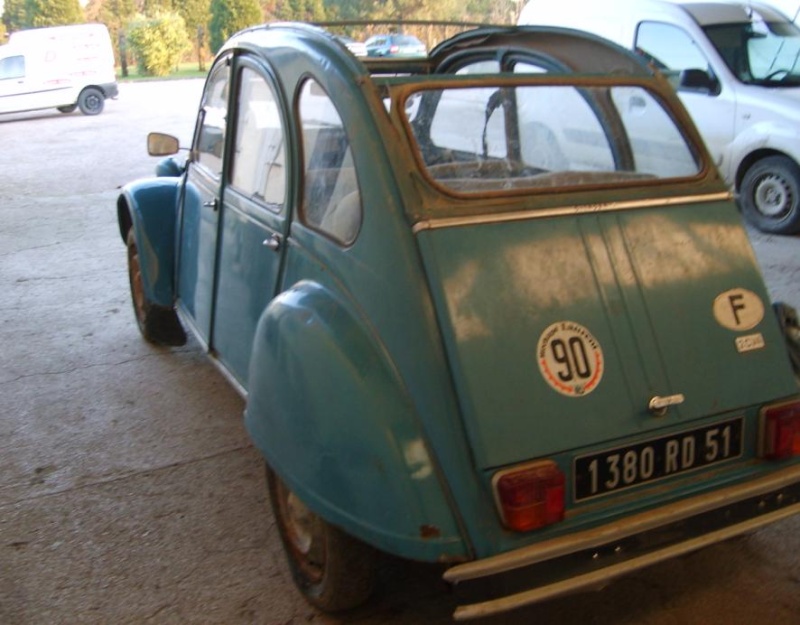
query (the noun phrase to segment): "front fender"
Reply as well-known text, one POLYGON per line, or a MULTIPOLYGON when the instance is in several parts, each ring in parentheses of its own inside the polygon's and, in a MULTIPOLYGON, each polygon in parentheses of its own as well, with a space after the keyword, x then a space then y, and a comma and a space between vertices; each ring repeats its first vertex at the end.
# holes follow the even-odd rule
POLYGON ((159 177, 138 180, 123 187, 117 202, 118 223, 123 241, 127 240, 128 229, 133 228, 139 252, 143 285, 146 297, 151 303, 170 308, 173 306, 175 294, 174 283, 175 252, 176 242, 175 237, 178 207, 178 197, 181 179, 176 177, 159 177))
MULTIPOLYGON (((783 153, 800 164, 800 125, 777 121, 762 121, 754 124, 737 135, 730 147, 730 157, 731 173, 735 173, 737 182, 741 180, 743 163, 748 167, 752 160, 751 155, 757 152, 783 153)), ((727 174, 725 179, 730 179, 727 174)))
POLYGON ((272 301, 257 326, 249 376, 250 384, 245 421, 252 439, 275 471, 306 504, 326 520, 382 550, 409 558, 432 561, 464 557, 466 550, 450 502, 406 388, 382 345, 365 320, 359 318, 329 291, 315 282, 301 282, 272 301))

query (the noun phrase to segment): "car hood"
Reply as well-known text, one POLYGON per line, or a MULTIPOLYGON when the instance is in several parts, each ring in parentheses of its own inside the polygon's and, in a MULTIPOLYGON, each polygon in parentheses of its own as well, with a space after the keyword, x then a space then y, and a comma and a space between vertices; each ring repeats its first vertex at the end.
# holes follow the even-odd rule
POLYGON ((623 437, 653 431, 770 399, 795 390, 784 346, 747 236, 734 206, 727 200, 661 208, 455 225, 422 230, 417 234, 466 427, 478 464, 484 468, 497 467, 623 437), (664 412, 649 408, 653 400, 676 403, 664 412))

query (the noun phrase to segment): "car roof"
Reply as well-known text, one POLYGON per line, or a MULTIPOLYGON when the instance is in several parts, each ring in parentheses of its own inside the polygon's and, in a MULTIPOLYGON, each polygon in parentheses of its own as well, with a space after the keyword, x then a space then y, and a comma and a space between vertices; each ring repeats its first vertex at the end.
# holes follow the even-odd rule
POLYGON ((788 19, 773 7, 753 2, 744 2, 716 3, 708 2, 706 3, 682 3, 678 5, 683 9, 701 26, 708 26, 718 24, 726 24, 747 22, 751 21, 751 14, 755 12, 768 22, 775 21, 784 21, 788 19))
POLYGON ((355 58, 334 34, 322 27, 332 23, 316 25, 306 23, 280 22, 251 27, 236 34, 226 43, 222 50, 243 46, 267 56, 271 48, 284 47, 302 49, 307 46, 332 60, 337 58, 347 66, 353 61, 363 66, 359 69, 350 65, 356 73, 381 73, 432 74, 446 70, 450 60, 469 54, 501 49, 506 53, 522 52, 546 59, 555 73, 609 74, 643 77, 653 76, 653 71, 642 59, 624 48, 594 35, 564 28, 531 26, 484 26, 473 28, 452 37, 434 47, 426 58, 400 59, 355 58))

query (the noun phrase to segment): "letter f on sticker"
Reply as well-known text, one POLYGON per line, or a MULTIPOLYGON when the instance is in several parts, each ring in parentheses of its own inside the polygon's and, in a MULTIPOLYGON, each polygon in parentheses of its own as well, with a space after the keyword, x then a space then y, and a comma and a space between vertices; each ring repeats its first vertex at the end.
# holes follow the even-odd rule
POLYGON ((728 298, 730 303, 732 312, 736 322, 736 325, 741 325, 741 321, 739 315, 739 310, 743 310, 747 307, 741 302, 744 298, 742 294, 731 294, 728 298))

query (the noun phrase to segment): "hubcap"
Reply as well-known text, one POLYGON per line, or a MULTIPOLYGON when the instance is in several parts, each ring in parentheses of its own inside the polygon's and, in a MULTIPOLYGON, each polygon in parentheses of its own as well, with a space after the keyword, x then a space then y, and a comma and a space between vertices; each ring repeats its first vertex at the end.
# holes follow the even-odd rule
POLYGON ((324 577, 325 555, 324 526, 320 518, 300 501, 283 483, 279 482, 280 495, 279 500, 280 514, 294 559, 306 579, 312 583, 317 583, 324 577))
POLYGON ((144 310, 145 302, 143 285, 139 260, 138 252, 134 250, 130 257, 130 283, 133 303, 137 319, 140 324, 144 322, 144 310))
POLYGON ((768 174, 761 179, 756 186, 754 196, 754 202, 757 209, 761 214, 772 218, 779 217, 789 212, 793 200, 792 190, 787 181, 783 178, 774 174, 768 174))

